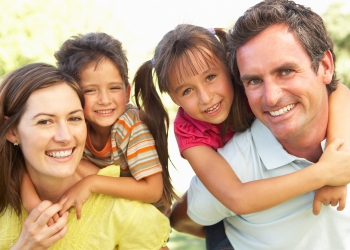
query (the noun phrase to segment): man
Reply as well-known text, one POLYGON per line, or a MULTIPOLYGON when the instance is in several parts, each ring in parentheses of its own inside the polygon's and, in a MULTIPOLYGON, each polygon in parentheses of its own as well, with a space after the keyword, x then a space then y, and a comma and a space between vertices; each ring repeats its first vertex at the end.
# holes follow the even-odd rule
MULTIPOLYGON (((328 104, 329 94, 337 88, 337 82, 334 72, 334 56, 332 42, 327 33, 321 17, 305 7, 286 0, 267 0, 252 7, 237 21, 231 33, 231 48, 230 63, 237 82, 242 83, 245 88, 250 107, 257 118, 249 130, 235 135, 219 152, 230 164, 242 182, 274 177, 294 172, 318 161, 322 153, 322 145, 326 136, 328 117, 328 104)), ((195 176, 188 191, 188 214, 192 220, 202 225, 212 225, 224 219, 226 234, 234 249, 350 249, 350 209, 348 205, 344 211, 339 212, 332 206, 324 207, 318 216, 312 215, 313 192, 299 196, 272 208, 258 213, 242 215, 237 215, 225 207, 212 196, 195 176)))

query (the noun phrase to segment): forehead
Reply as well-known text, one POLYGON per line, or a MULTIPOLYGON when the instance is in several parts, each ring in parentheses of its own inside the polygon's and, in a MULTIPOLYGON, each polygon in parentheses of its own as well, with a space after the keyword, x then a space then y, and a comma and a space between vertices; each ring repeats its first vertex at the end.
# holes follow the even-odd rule
POLYGON ((25 113, 37 113, 44 112, 42 113, 59 112, 59 113, 66 112, 71 112, 67 110, 72 110, 82 108, 81 103, 77 93, 76 93, 74 89, 70 87, 67 83, 63 82, 64 83, 59 83, 49 87, 36 90, 30 95, 27 101, 27 107, 25 113))
POLYGON ((188 50, 176 60, 171 68, 170 73, 170 80, 172 84, 176 83, 177 84, 183 84, 186 78, 190 77, 195 76, 206 70, 210 68, 217 67, 220 63, 220 59, 212 53, 212 52, 205 48, 200 47, 192 50, 188 50))
POLYGON ((251 39, 237 50, 236 57, 239 70, 241 74, 248 73, 244 71, 248 69, 250 70, 256 68, 264 68, 265 70, 269 68, 276 68, 284 64, 297 63, 297 64, 304 63, 311 63, 311 60, 303 47, 292 31, 291 33, 286 24, 276 24, 269 27, 251 39))

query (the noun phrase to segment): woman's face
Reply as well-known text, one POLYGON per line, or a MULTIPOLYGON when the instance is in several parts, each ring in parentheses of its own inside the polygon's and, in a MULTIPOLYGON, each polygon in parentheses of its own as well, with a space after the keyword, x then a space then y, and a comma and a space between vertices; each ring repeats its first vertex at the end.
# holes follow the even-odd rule
POLYGON ((56 85, 34 91, 30 96, 27 102, 27 107, 15 132, 17 141, 25 158, 27 169, 33 181, 38 180, 40 181, 41 177, 64 178, 73 174, 82 157, 86 138, 86 126, 81 103, 76 92, 67 83, 61 83, 56 85))

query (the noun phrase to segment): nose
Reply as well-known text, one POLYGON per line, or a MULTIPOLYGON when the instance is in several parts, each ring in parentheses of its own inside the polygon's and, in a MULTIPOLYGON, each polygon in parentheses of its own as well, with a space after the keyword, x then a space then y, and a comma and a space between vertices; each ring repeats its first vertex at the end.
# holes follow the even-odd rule
POLYGON ((276 105, 281 98, 282 94, 282 90, 280 86, 279 86, 277 82, 270 79, 271 80, 264 80, 264 94, 263 92, 264 100, 265 104, 271 107, 276 105))
POLYGON ((198 96, 200 104, 206 104, 210 103, 213 98, 214 95, 211 89, 207 86, 202 86, 202 87, 198 89, 198 96))
POLYGON ((111 101, 110 95, 109 95, 108 91, 100 91, 99 93, 98 100, 98 104, 105 105, 109 104, 111 101))
POLYGON ((59 123, 57 129, 54 139, 56 142, 66 144, 70 141, 72 140, 72 134, 69 127, 67 126, 69 125, 63 122, 64 123, 59 123))

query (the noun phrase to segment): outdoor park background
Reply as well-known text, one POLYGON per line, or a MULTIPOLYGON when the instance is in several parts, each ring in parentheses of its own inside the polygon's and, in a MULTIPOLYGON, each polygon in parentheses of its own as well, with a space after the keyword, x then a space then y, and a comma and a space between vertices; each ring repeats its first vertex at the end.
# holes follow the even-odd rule
MULTIPOLYGON (((119 0, 0 0, 0 76, 28 63, 35 62, 44 62, 55 64, 53 54, 66 39, 79 33, 84 34, 90 32, 105 32, 120 40, 123 44, 129 60, 129 77, 131 82, 137 69, 143 62, 152 58, 155 47, 165 33, 173 29, 177 24, 188 23, 205 27, 218 27, 230 29, 238 17, 249 7, 255 4, 260 0, 247 0, 243 1, 225 0, 119 0)), ((327 0, 323 1, 315 0, 296 0, 296 2, 310 7, 324 18, 326 25, 335 45, 337 77, 350 88, 350 2, 343 0, 327 0)), ((180 157, 171 127, 169 133, 169 146, 171 158, 176 168, 171 167, 170 172, 176 189, 180 195, 186 191, 191 179, 194 174, 187 162, 180 157)), ((173 230, 168 245, 171 250, 182 249, 190 250, 205 249, 204 240, 181 234, 173 230)), ((172 119, 176 111, 176 107, 167 96, 163 97, 172 119)))

